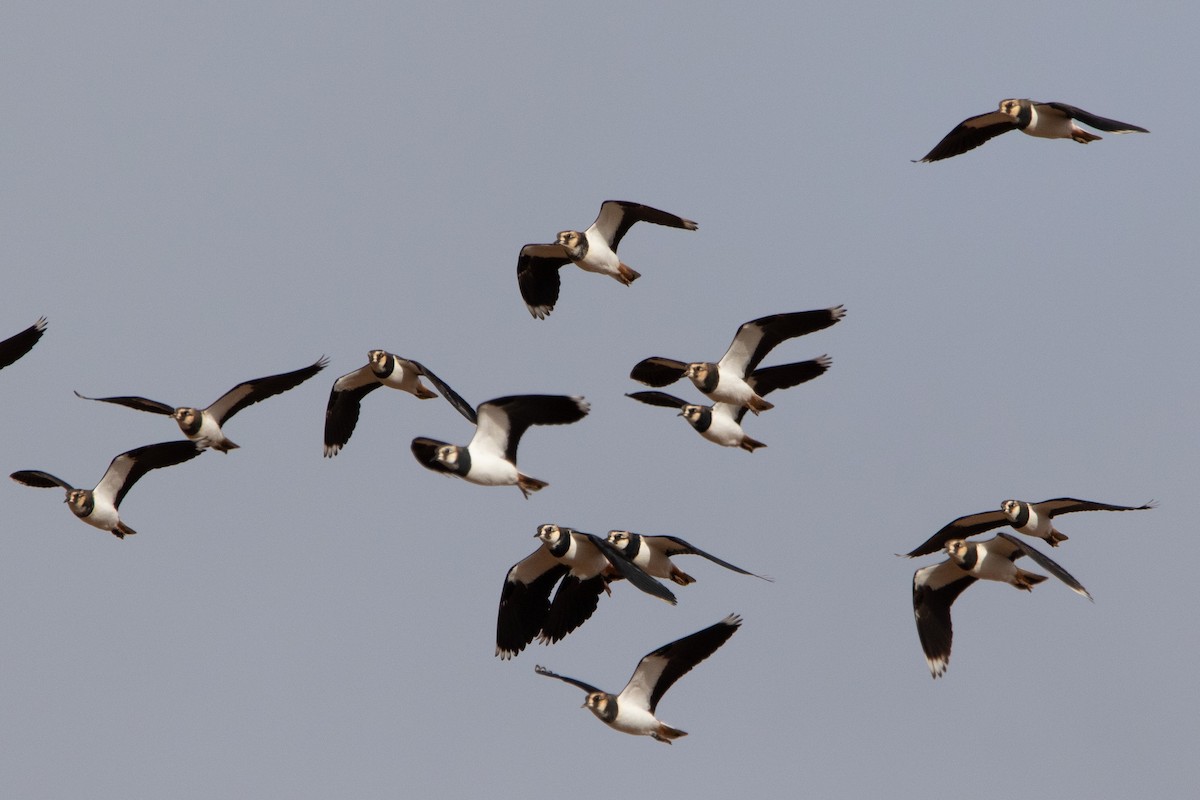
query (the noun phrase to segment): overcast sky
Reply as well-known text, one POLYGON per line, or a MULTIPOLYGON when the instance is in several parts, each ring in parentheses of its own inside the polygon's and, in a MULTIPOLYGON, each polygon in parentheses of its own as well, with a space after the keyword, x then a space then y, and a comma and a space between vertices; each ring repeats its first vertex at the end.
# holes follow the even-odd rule
POLYGON ((1195 575, 1199 423, 1196 107, 1190 86, 1200 13, 1184 4, 1006 3, 984 7, 782 3, 704 11, 693 3, 507 4, 11 2, 0 13, 0 339, 48 316, 44 340, 0 375, 4 470, 41 469, 91 488, 118 452, 180 436, 170 419, 76 399, 71 390, 203 406, 237 383, 330 358, 330 368, 299 388, 241 412, 225 429, 241 449, 147 475, 120 507, 137 536, 122 541, 74 520, 58 492, 0 482, 4 548, 0 575, 0 796, 19 798, 731 797, 1180 798, 1200 784, 1195 575), (531 551, 541 522, 676 535, 776 582, 755 581, 692 558, 675 608, 619 584, 588 623, 562 642, 503 662, 493 657, 496 608, 506 569, 531 551), (1148 512, 1076 514, 1059 519, 1070 540, 1052 554, 1094 594, 1094 605, 1052 580, 1028 594, 987 582, 954 604, 955 646, 947 675, 931 681, 912 622, 911 573, 938 558, 897 559, 960 514, 1060 496, 1160 507, 1148 512), (466 443, 472 428, 446 403, 382 389, 366 399, 355 435, 337 459, 321 458, 322 415, 332 380, 364 364, 372 347, 419 359, 474 404, 512 393, 584 394, 593 412, 576 426, 531 429, 519 450, 522 470, 551 484, 527 501, 516 488, 478 487, 422 469, 408 449, 415 435, 466 443), (838 326, 778 346, 766 365, 831 355, 826 376, 770 397, 777 407, 745 424, 767 447, 752 454, 707 443, 671 412, 629 401, 629 368, 646 356, 717 359, 740 323, 769 313, 847 305, 838 326), (532 320, 516 288, 518 249, 590 223, 606 198, 638 201, 699 221, 696 233, 639 224, 621 242, 621 257, 644 276, 631 287, 568 267, 553 316, 532 320), (691 734, 671 747, 609 730, 584 709, 578 689, 534 674, 535 663, 618 692, 642 654, 733 613, 746 619, 736 636, 665 695, 658 716, 691 734), (913 164, 956 124, 1009 96, 1064 102, 1152 130, 1081 145, 1008 134, 949 162, 913 164))

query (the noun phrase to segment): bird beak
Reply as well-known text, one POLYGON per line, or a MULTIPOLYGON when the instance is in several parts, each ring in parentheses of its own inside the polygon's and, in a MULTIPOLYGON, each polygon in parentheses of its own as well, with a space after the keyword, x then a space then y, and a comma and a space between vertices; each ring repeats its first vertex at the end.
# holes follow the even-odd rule
POLYGON ((586 699, 585 701, 580 707, 581 709, 586 708, 587 708, 587 704, 586 699))

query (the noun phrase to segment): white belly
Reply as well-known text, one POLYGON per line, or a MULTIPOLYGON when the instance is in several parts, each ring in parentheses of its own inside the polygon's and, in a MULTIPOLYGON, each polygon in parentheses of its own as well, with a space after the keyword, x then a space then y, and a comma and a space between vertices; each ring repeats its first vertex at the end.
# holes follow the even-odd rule
POLYGON ((501 457, 488 454, 478 454, 471 450, 471 462, 470 469, 464 477, 467 481, 481 485, 497 486, 516 485, 518 478, 518 471, 515 465, 501 457))

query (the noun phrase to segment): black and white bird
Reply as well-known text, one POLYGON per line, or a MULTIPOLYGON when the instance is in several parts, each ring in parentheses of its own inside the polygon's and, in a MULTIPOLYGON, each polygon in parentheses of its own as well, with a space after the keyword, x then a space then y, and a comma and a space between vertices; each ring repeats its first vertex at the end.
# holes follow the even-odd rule
MULTIPOLYGON (((756 414, 774 407, 747 382, 760 362, 772 349, 783 341, 827 328, 845 317, 845 307, 840 305, 833 308, 771 315, 741 324, 727 351, 718 362, 684 362, 657 356, 645 359, 634 366, 630 374, 633 379, 654 387, 666 386, 686 376, 702 393, 715 402, 728 403, 736 407, 746 407, 756 414)), ((770 388, 787 388, 781 384, 770 388)))
POLYGON ((670 580, 679 585, 684 586, 694 583, 696 579, 679 569, 671 560, 672 555, 697 555, 734 572, 768 581, 773 579, 748 571, 716 557, 677 537, 666 535, 644 535, 622 530, 609 531, 606 542, 651 577, 670 580))
POLYGON ((968 542, 958 539, 947 542, 945 548, 950 559, 918 570, 913 575, 913 609, 919 637, 931 673, 934 678, 941 676, 947 668, 952 644, 951 606, 957 597, 974 582, 981 579, 1003 582, 1025 591, 1031 591, 1033 586, 1045 580, 1046 576, 1028 572, 1016 566, 1014 560, 1026 555, 1079 594, 1092 601, 1090 593, 1072 576, 1053 560, 1011 534, 999 533, 996 537, 982 542, 968 542))
POLYGON ((169 416, 175 420, 186 437, 201 446, 225 453, 239 446, 227 438, 221 427, 229 418, 248 406, 296 387, 322 370, 329 362, 323 357, 310 366, 287 373, 255 379, 238 384, 206 408, 176 407, 142 397, 130 396, 95 398, 76 393, 80 398, 121 405, 138 410, 169 416))
POLYGON ((425 468, 450 474, 479 485, 498 486, 516 485, 526 497, 547 486, 547 482, 522 474, 516 467, 517 449, 521 435, 532 425, 553 425, 574 423, 586 416, 591 407, 582 397, 555 395, 518 395, 498 398, 480 404, 476 411, 476 432, 467 446, 458 446, 425 437, 415 438, 410 445, 414 456, 425 468))
POLYGON ((532 316, 542 320, 551 313, 558 298, 560 287, 560 268, 571 262, 586 271, 607 275, 628 286, 641 275, 621 261, 616 252, 620 241, 634 223, 645 222, 687 230, 697 230, 696 222, 642 204, 624 201, 607 200, 602 203, 598 217, 586 231, 568 230, 559 232, 555 243, 523 245, 519 255, 517 269, 518 284, 523 298, 532 316))
POLYGON ((595 612, 601 592, 609 592, 608 584, 613 575, 626 578, 636 587, 673 605, 677 602, 671 591, 648 575, 615 548, 597 536, 554 524, 539 525, 535 537, 543 542, 535 551, 508 569, 502 591, 497 618, 496 655, 502 659, 511 659, 535 638, 546 644, 556 643, 584 623, 595 612), (549 595, 561 578, 561 582, 552 603, 549 595))
POLYGON ((406 359, 380 349, 368 351, 368 364, 338 378, 332 386, 326 410, 324 434, 324 457, 333 457, 346 445, 353 432, 359 417, 361 400, 369 393, 382 386, 394 388, 411 394, 420 399, 435 398, 440 393, 450 404, 472 423, 476 422, 475 412, 471 405, 427 368, 418 362, 406 359), (421 377, 427 378, 437 389, 437 394, 422 383, 421 377))
MULTIPOLYGON (((680 398, 661 391, 641 391, 626 394, 631 398, 650 405, 679 409, 679 414, 705 439, 721 446, 738 447, 751 452, 767 444, 747 436, 741 424, 747 410, 746 406, 737 406, 727 403, 716 403, 712 405, 692 404, 680 398)), ((812 379, 826 372, 833 361, 825 355, 808 361, 781 365, 756 370, 746 380, 747 384, 760 398, 777 389, 787 388, 812 379)))
POLYGON ((670 745, 672 740, 688 735, 685 731, 669 726, 656 718, 656 708, 663 695, 676 681, 717 650, 736 632, 742 621, 740 616, 731 614, 719 623, 665 645, 643 657, 623 690, 615 696, 580 680, 557 674, 539 665, 534 668, 538 674, 558 679, 581 689, 587 693, 584 704, 596 717, 615 730, 634 735, 646 735, 670 745))
POLYGON ((34 324, 20 332, 0 342, 0 369, 9 366, 30 351, 43 335, 47 325, 46 317, 41 317, 34 324))
POLYGON ((1097 116, 1076 107, 1060 102, 1041 103, 1026 99, 1005 99, 1000 102, 998 110, 968 118, 960 123, 939 142, 920 162, 924 163, 936 161, 959 155, 980 146, 990 139, 1012 130, 1019 130, 1029 135, 1042 138, 1068 138, 1083 144, 1103 138, 1078 127, 1076 121, 1102 131, 1114 133, 1150 132, 1145 128, 1097 116))
POLYGON ((201 454, 204 450, 191 441, 178 440, 140 447, 121 454, 114 458, 96 487, 90 490, 76 488, 53 475, 39 470, 25 470, 12 473, 10 478, 30 487, 45 488, 61 487, 67 491, 65 501, 76 516, 88 524, 121 538, 137 533, 119 518, 118 508, 122 500, 135 483, 148 471, 182 463, 201 454))
POLYGON ((1056 515, 1085 511, 1122 511, 1147 510, 1155 507, 1154 501, 1135 507, 1131 507, 1070 498, 1057 498, 1036 503, 1032 503, 1010 499, 1003 502, 999 510, 973 514, 960 517, 947 524, 925 542, 905 555, 913 557, 939 552, 951 539, 963 539, 1006 525, 1010 526, 1020 533, 1042 539, 1054 547, 1068 538, 1054 527, 1052 520, 1056 515))

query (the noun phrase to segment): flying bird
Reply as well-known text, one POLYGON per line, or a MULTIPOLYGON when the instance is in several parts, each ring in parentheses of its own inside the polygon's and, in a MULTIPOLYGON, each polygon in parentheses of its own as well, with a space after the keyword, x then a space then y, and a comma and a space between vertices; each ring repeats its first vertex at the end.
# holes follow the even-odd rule
POLYGON ((741 617, 733 613, 719 623, 663 646, 642 658, 624 689, 616 696, 582 681, 557 674, 539 665, 534 668, 538 674, 558 679, 584 690, 587 694, 584 706, 611 728, 634 735, 646 735, 668 744, 688 733, 658 721, 655 715, 657 705, 667 690, 680 678, 722 646, 741 625, 741 617))
POLYGON ((238 384, 206 408, 176 407, 142 397, 128 396, 98 398, 85 396, 76 391, 76 395, 84 399, 116 404, 143 411, 170 416, 175 420, 186 437, 204 447, 224 452, 240 447, 225 436, 221 426, 234 415, 248 406, 296 387, 322 370, 329 362, 323 357, 310 366, 287 373, 255 379, 238 384))
POLYGON ((1076 107, 1060 102, 1043 103, 1025 99, 1005 99, 1000 102, 998 110, 968 118, 960 123, 939 142, 920 162, 924 163, 936 161, 959 155, 980 146, 990 139, 1012 130, 1019 130, 1029 135, 1042 138, 1068 138, 1083 144, 1103 138, 1078 127, 1076 121, 1102 131, 1115 133, 1150 132, 1145 128, 1094 115, 1076 107))
POLYGON ((697 555, 725 568, 741 574, 772 582, 770 578, 750 572, 714 556, 677 537, 665 535, 648 536, 621 530, 611 530, 606 541, 635 565, 653 578, 668 579, 679 585, 684 586, 694 583, 696 579, 679 569, 670 559, 677 555, 697 555))
POLYGON ((1154 501, 1135 507, 1131 507, 1070 498, 1057 498, 1036 503, 1032 503, 1010 499, 1003 502, 999 510, 973 514, 960 517, 947 524, 925 542, 907 554, 909 558, 938 552, 951 539, 963 539, 1006 525, 1010 526, 1020 533, 1042 539, 1054 548, 1068 537, 1057 530, 1051 521, 1056 515, 1085 511, 1122 511, 1147 510, 1155 507, 1154 501))
POLYGON ((137 533, 119 518, 118 508, 122 500, 135 483, 148 471, 182 463, 201 454, 204 450, 191 441, 178 440, 143 446, 121 454, 114 458, 94 490, 78 489, 53 475, 39 470, 25 470, 12 473, 10 477, 17 482, 31 487, 46 488, 60 487, 66 490, 65 502, 76 516, 88 524, 121 538, 137 533))
POLYGON ((590 406, 582 397, 554 395, 519 395, 497 398, 480 404, 477 409, 476 431, 469 444, 464 447, 424 437, 415 438, 410 445, 416 460, 429 469, 454 475, 476 484, 490 486, 516 485, 526 497, 549 484, 521 473, 516 466, 517 447, 521 436, 530 425, 556 425, 577 422, 589 412, 590 406))
POLYGON ((34 324, 22 331, 0 342, 0 369, 9 366, 30 351, 43 335, 47 325, 46 317, 41 317, 34 324))
POLYGON ((523 245, 519 255, 517 269, 518 284, 523 298, 532 316, 542 320, 551 313, 558 298, 560 287, 560 268, 571 262, 586 271, 607 275, 628 286, 641 275, 621 261, 616 252, 620 241, 634 223, 645 222, 687 230, 697 230, 696 222, 641 204, 624 201, 608 200, 602 203, 598 217, 586 231, 568 230, 559 232, 555 243, 523 245))
MULTIPOLYGON (((657 388, 667 386, 685 376, 712 401, 747 408, 756 414, 774 408, 748 381, 761 361, 772 349, 783 341, 827 328, 845 317, 845 308, 840 305, 833 308, 771 315, 741 324, 727 351, 718 362, 684 362, 657 356, 645 359, 633 367, 630 378, 657 388)), ((786 388, 787 385, 774 385, 769 388, 786 388)))
POLYGON ((627 578, 636 587, 673 605, 677 602, 672 592, 656 581, 615 548, 598 536, 553 524, 540 525, 535 535, 542 543, 535 551, 508 569, 502 591, 497 618, 496 656, 507 660, 519 653, 536 637, 545 644, 554 644, 580 626, 595 612, 601 592, 610 592, 608 585, 611 575, 627 578), (549 594, 562 579, 552 603, 549 594))
POLYGON ((952 641, 950 607, 958 596, 975 581, 981 579, 1003 582, 1025 591, 1031 591, 1034 585, 1046 580, 1046 576, 1025 571, 1015 565, 1014 561, 1025 554, 1079 594, 1092 601, 1090 593, 1069 573, 1049 557, 1012 535, 1003 532, 984 542, 968 542, 958 539, 947 542, 945 548, 950 558, 938 564, 918 569, 913 575, 913 608, 918 634, 931 674, 935 679, 944 673, 948 665, 952 641))
MULTIPOLYGON (((704 438, 716 444, 727 447, 739 447, 750 452, 767 444, 747 436, 741 424, 748 408, 727 403, 716 403, 712 405, 692 404, 680 398, 661 391, 642 391, 627 394, 626 396, 653 406, 677 408, 680 415, 704 438)), ((780 365, 756 370, 746 379, 746 383, 760 398, 777 389, 787 388, 812 379, 824 373, 832 363, 830 358, 826 355, 809 361, 780 365)))
POLYGON ((440 379, 419 362, 405 359, 380 349, 368 351, 368 364, 338 378, 333 384, 327 404, 324 433, 324 457, 333 457, 346 445, 358 421, 361 401, 369 393, 382 386, 386 386, 410 393, 420 399, 435 398, 440 393, 457 410, 472 423, 476 423, 476 414, 472 406, 440 379), (421 377, 428 379, 437 389, 437 394, 422 383, 421 377))

